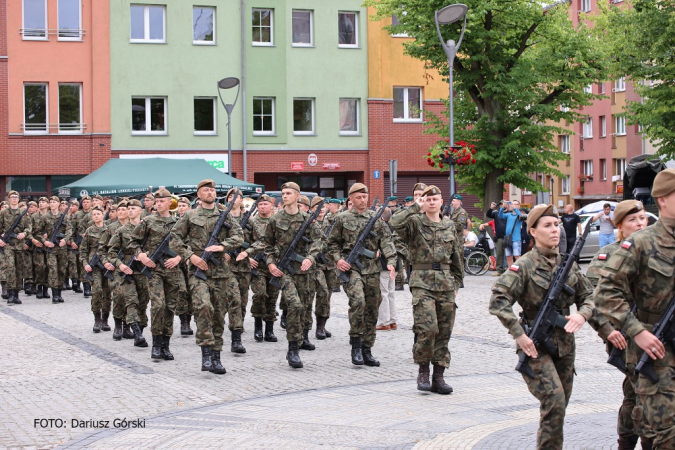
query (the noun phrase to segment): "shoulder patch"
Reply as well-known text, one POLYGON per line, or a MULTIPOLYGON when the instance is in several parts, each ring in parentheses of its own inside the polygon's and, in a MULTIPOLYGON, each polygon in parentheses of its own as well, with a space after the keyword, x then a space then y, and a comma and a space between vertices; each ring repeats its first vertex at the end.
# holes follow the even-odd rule
POLYGON ((518 272, 520 268, 518 265, 512 264, 514 265, 511 265, 509 269, 512 271, 517 272, 518 272))
POLYGON ((607 259, 609 255, 606 253, 601 253, 603 254, 599 254, 598 257, 599 260, 607 260, 607 259))
POLYGON ((622 248, 626 249, 630 249, 632 245, 632 243, 627 241, 624 241, 621 245, 622 248))

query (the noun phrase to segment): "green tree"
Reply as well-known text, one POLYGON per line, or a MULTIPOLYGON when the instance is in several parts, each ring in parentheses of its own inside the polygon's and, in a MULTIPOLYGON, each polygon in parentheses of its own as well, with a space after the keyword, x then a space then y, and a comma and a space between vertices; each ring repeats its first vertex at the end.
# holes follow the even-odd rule
MULTIPOLYGON (((479 195, 486 203, 503 197, 504 182, 532 191, 546 189, 532 178, 535 173, 561 175, 556 166, 568 156, 559 152, 554 141, 555 133, 566 133, 559 125, 562 121, 577 122, 585 119, 577 110, 601 96, 584 93, 583 87, 607 78, 606 47, 595 35, 592 27, 582 23, 575 27, 567 15, 568 2, 562 2, 545 10, 540 2, 529 0, 465 0, 469 9, 466 33, 453 67, 456 97, 455 104, 455 139, 469 141, 477 146, 476 164, 458 169, 458 181, 467 184, 469 192, 479 195)), ((413 39, 404 44, 406 53, 425 62, 427 67, 439 70, 444 77, 448 75, 448 63, 437 36, 434 21, 434 12, 447 5, 448 0, 366 0, 366 5, 376 8, 375 21, 395 14, 399 21, 398 25, 386 27, 391 34, 406 33, 413 39)), ((428 131, 443 137, 442 143, 448 135, 447 118, 435 117, 427 112, 428 131)), ((461 30, 461 22, 440 27, 445 39, 457 39, 461 30)))

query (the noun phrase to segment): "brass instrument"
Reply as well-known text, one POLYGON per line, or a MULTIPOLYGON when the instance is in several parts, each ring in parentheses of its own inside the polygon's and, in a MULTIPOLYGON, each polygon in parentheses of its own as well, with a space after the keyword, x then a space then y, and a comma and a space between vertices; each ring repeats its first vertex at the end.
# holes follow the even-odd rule
POLYGON ((173 194, 171 196, 171 202, 169 210, 172 213, 176 213, 177 211, 178 202, 179 198, 177 195, 173 194))

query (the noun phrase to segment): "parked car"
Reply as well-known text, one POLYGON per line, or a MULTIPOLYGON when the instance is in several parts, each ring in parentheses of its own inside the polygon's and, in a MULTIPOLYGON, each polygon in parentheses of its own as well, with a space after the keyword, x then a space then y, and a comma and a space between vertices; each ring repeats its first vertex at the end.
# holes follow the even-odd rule
MULTIPOLYGON (((592 259, 599 250, 599 221, 591 225, 591 229, 580 254, 580 260, 584 260, 588 261, 592 259)), ((582 230, 585 229, 586 223, 596 215, 594 214, 582 214, 580 215, 582 222, 582 230)), ((650 226, 658 220, 657 216, 649 212, 645 212, 648 218, 648 225, 650 226)), ((618 230, 615 229, 614 234, 615 234, 615 238, 618 237, 618 230)))

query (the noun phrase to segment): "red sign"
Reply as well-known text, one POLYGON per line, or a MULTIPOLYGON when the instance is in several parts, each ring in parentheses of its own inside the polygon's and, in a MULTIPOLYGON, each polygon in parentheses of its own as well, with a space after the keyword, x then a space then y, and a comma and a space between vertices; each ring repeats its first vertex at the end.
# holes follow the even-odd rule
POLYGON ((304 162, 291 162, 291 170, 304 170, 304 162))
POLYGON ((323 163, 322 168, 325 170, 335 170, 340 169, 340 163, 323 163))
POLYGON ((618 194, 622 194, 624 191, 623 192, 624 186, 622 185, 617 185, 616 188, 616 193, 618 194))

